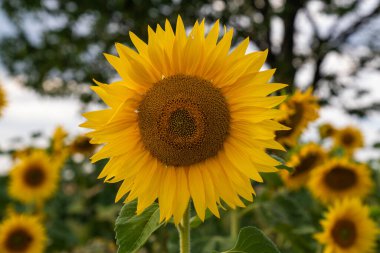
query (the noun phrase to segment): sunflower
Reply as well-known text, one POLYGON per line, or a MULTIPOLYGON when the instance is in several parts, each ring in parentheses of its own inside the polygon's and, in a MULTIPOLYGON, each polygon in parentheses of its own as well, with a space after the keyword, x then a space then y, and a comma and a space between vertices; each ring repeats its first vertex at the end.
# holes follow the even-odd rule
POLYGON ((68 135, 64 128, 61 126, 57 126, 54 131, 52 138, 52 147, 53 153, 62 153, 65 147, 65 139, 67 136, 68 135))
POLYGON ((37 218, 33 216, 21 215, 12 215, 7 219, 0 224, 0 253, 43 253, 45 248, 46 242, 46 238, 45 229, 37 218))
POLYGON ((21 160, 10 172, 10 179, 9 192, 10 196, 25 203, 40 202, 52 196, 56 189, 58 178, 58 170, 52 161, 44 151, 34 151, 28 156, 24 156, 21 160))
POLYGON ((358 148, 363 147, 363 136, 360 130, 359 129, 352 126, 349 126, 342 129, 337 130, 335 135, 334 136, 334 144, 336 147, 340 147, 344 148, 346 152, 350 155, 353 154, 354 150, 358 148))
POLYGON ((72 153, 78 153, 86 155, 88 154, 92 154, 94 151, 96 147, 97 146, 90 143, 90 138, 86 136, 80 135, 73 140, 73 141, 70 146, 70 149, 72 153))
POLYGON ((361 198, 366 196, 371 191, 373 184, 371 180, 370 171, 366 165, 353 163, 345 159, 335 159, 325 163, 325 164, 312 171, 310 175, 309 187, 313 194, 323 202, 327 203, 338 199, 342 199, 346 197, 356 197, 361 198))
POLYGON ((201 23, 196 22, 188 36, 182 21, 178 16, 175 33, 167 20, 165 24, 165 30, 158 25, 156 31, 148 27, 148 43, 143 42, 135 34, 130 33, 131 39, 136 48, 137 52, 121 44, 115 44, 119 57, 106 54, 107 59, 119 73, 122 80, 108 85, 97 82, 98 86, 92 88, 110 108, 84 114, 88 121, 80 126, 94 129, 88 135, 95 144, 107 143, 104 147, 91 158, 93 162, 103 159, 110 158, 99 177, 113 183, 123 181, 116 197, 116 201, 127 195, 126 202, 138 199, 137 213, 139 214, 157 198, 159 203, 161 220, 168 220, 173 216, 176 223, 180 221, 191 198, 199 218, 204 221, 206 208, 219 218, 218 205, 222 200, 232 208, 245 206, 240 197, 252 201, 254 192, 250 179, 263 182, 259 172, 276 172, 279 162, 272 158, 265 152, 266 148, 283 150, 282 146, 274 140, 274 132, 286 128, 274 120, 283 113, 273 108, 284 100, 285 96, 266 96, 286 86, 285 84, 268 84, 274 70, 259 71, 267 57, 267 51, 245 54, 249 41, 248 37, 230 53, 233 30, 226 31, 219 41, 219 21, 214 24, 207 36, 204 36, 205 26, 204 19, 201 23))
POLYGON ((6 95, 4 90, 2 86, 0 84, 0 116, 1 116, 3 109, 7 104, 6 95))
POLYGON ((336 130, 331 124, 327 123, 320 125, 318 129, 319 130, 319 134, 322 139, 328 138, 333 136, 336 130))
POLYGON ((374 221, 370 219, 368 207, 364 205, 357 199, 343 199, 345 200, 336 202, 328 211, 325 217, 321 222, 323 228, 323 232, 316 234, 315 237, 320 243, 325 245, 324 253, 370 253, 375 252, 376 242, 376 235, 378 234, 378 230, 374 221))
POLYGON ((61 126, 57 126, 54 131, 51 142, 52 150, 52 162, 54 166, 60 169, 64 167, 63 166, 69 154, 69 150, 65 142, 65 138, 66 138, 68 134, 65 129, 61 126))
POLYGON ((32 152, 37 151, 37 150, 42 151, 41 149, 37 149, 34 147, 29 146, 24 148, 15 150, 12 154, 12 158, 14 161, 30 155, 32 152))
POLYGON ((278 131, 276 134, 277 141, 284 145, 290 146, 295 146, 299 137, 307 126, 309 122, 313 121, 319 117, 318 111, 319 109, 318 101, 317 97, 312 95, 312 89, 310 88, 303 93, 299 90, 296 91, 293 96, 288 99, 285 103, 281 104, 280 110, 284 112, 284 116, 278 118, 281 124, 288 126, 290 130, 283 131, 278 131))
POLYGON ((297 189, 307 184, 310 174, 310 172, 317 167, 325 162, 327 155, 325 151, 322 147, 317 144, 313 143, 309 143, 301 148, 299 152, 293 155, 288 162, 287 165, 295 170, 291 173, 285 170, 280 173, 286 186, 292 189, 297 189))

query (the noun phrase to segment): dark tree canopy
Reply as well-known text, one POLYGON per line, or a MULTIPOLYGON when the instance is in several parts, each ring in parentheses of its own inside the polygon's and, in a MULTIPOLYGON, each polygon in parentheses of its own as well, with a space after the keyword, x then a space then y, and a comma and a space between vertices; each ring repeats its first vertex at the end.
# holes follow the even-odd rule
MULTIPOLYGON (((333 97, 339 95, 343 88, 350 87, 358 97, 366 95, 367 90, 358 85, 354 86, 355 78, 361 71, 377 71, 380 67, 380 42, 380 1, 354 0, 270 0, 193 1, 177 0, 119 0, 103 1, 99 0, 83 1, 45 0, 2 0, 1 7, 15 30, 12 34, 0 36, 0 59, 11 75, 20 76, 27 86, 43 94, 51 95, 78 94, 84 102, 92 101, 93 97, 84 86, 90 85, 93 78, 103 81, 111 80, 116 75, 102 56, 102 52, 114 52, 114 42, 130 43, 127 32, 132 31, 146 40, 148 25, 163 24, 167 17, 173 25, 179 13, 186 24, 191 26, 195 20, 205 18, 208 24, 220 18, 223 23, 236 29, 234 40, 239 41, 248 35, 258 49, 269 49, 268 64, 277 69, 275 77, 278 81, 290 84, 290 89, 294 88, 298 81, 297 76, 308 66, 309 85, 322 95, 326 103, 333 97), (350 70, 342 73, 326 70, 326 63, 331 56, 349 58, 353 65, 350 70)), ((366 110, 380 109, 380 104, 373 103, 362 108, 355 108, 343 105, 347 111, 364 115, 366 110)))

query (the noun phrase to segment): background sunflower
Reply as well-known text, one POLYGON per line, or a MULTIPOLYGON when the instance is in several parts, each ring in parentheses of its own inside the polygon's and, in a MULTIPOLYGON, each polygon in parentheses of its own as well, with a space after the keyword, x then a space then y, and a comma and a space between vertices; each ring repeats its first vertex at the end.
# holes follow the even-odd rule
POLYGON ((5 92, 2 86, 0 84, 0 117, 2 114, 2 112, 7 103, 6 96, 5 92))
POLYGON ((10 172, 9 194, 14 198, 26 203, 41 202, 51 197, 55 192, 58 182, 59 177, 58 172, 58 168, 52 164, 51 158, 43 151, 32 151, 32 153, 26 156, 23 156, 21 159, 10 172))
POLYGON ((300 148, 300 149, 297 153, 293 153, 286 165, 294 169, 291 173, 285 170, 281 171, 281 175, 284 182, 286 186, 292 189, 298 189, 303 186, 307 185, 311 171, 319 166, 323 165, 327 158, 327 153, 322 147, 317 144, 313 143, 309 143, 300 148))
POLYGON ((5 253, 43 253, 46 245, 46 235, 45 230, 39 219, 33 216, 12 214, 12 216, 3 221, 0 225, 0 252, 5 253))
POLYGON ((361 147, 363 147, 364 143, 363 135, 359 129, 353 126, 348 126, 346 127, 335 131, 334 138, 334 143, 336 147, 340 147, 343 148, 348 155, 352 155, 355 150, 361 147))
POLYGON ((307 91, 303 92, 297 90, 285 103, 281 104, 280 109, 284 112, 284 116, 278 118, 279 122, 291 128, 288 130, 278 131, 276 134, 276 138, 281 144, 286 145, 291 147, 296 145, 298 139, 309 123, 313 121, 318 118, 318 114, 319 106, 317 102, 317 97, 312 95, 312 90, 310 87, 307 91))
POLYGON ((336 131, 336 128, 330 124, 328 123, 323 123, 325 124, 321 124, 318 129, 320 137, 323 139, 328 138, 333 136, 336 131))
POLYGON ((330 207, 324 218, 321 222, 323 229, 323 231, 315 235, 316 239, 321 243, 325 245, 324 253, 354 253, 358 252, 365 253, 370 253, 375 252, 376 241, 376 237, 379 231, 374 221, 370 218, 368 207, 362 204, 359 199, 346 199, 337 202, 332 206, 330 207))
POLYGON ((70 146, 70 152, 75 153, 77 153, 85 155, 91 155, 95 151, 96 147, 97 146, 90 143, 90 139, 88 137, 81 135, 79 135, 73 140, 70 146))
POLYGON ((368 195, 373 189, 373 185, 369 169, 366 165, 351 162, 346 159, 334 159, 327 162, 311 172, 309 183, 309 188, 314 195, 322 201, 326 203, 342 199, 346 197, 353 197, 362 198, 368 195))

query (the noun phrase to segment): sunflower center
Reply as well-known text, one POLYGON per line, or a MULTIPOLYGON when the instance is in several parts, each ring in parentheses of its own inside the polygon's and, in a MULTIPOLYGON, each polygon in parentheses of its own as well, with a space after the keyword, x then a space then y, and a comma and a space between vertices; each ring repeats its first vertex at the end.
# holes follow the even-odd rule
POLYGON ((355 242, 357 235, 356 227, 354 223, 351 221, 346 219, 342 219, 337 221, 333 228, 331 232, 334 240, 339 246, 343 248, 347 248, 353 245, 355 242))
POLYGON ((74 150, 80 152, 84 152, 91 151, 95 148, 93 147, 95 146, 90 143, 90 139, 86 137, 81 137, 74 141, 73 146, 74 150))
POLYGON ((28 231, 27 231, 22 228, 18 228, 14 230, 7 236, 5 243, 6 248, 11 252, 25 252, 30 246, 33 240, 33 238, 28 231))
POLYGON ((354 142, 355 140, 353 135, 351 134, 346 133, 346 135, 345 133, 342 137, 342 142, 344 146, 351 146, 354 142))
POLYGON ((44 182, 45 178, 45 174, 42 168, 41 168, 37 166, 33 166, 26 171, 24 175, 24 179, 26 184, 32 187, 37 187, 41 185, 44 182))
POLYGON ((355 172, 344 167, 341 167, 337 166, 327 173, 325 177, 325 181, 328 186, 332 189, 339 191, 342 191, 347 189, 351 187, 356 184, 357 178, 355 172))
POLYGON ((304 114, 304 108, 302 104, 303 103, 295 102, 294 101, 293 106, 294 112, 285 120, 280 121, 280 123, 291 128, 288 130, 284 130, 278 131, 276 132, 277 138, 284 138, 292 135, 292 134, 297 128, 301 122, 303 118, 304 114))
POLYGON ((310 153, 308 154, 302 158, 301 157, 300 163, 296 166, 294 171, 291 175, 291 177, 297 177, 297 176, 308 172, 318 165, 318 164, 320 161, 320 156, 316 153, 310 153))
POLYGON ((213 86, 211 82, 194 76, 184 75, 175 75, 163 79, 153 85, 151 89, 147 91, 138 108, 138 122, 142 140, 146 149, 155 157, 163 163, 169 166, 187 166, 201 162, 211 157, 215 156, 222 147, 225 140, 229 133, 230 123, 230 114, 228 106, 225 99, 220 90, 213 86))

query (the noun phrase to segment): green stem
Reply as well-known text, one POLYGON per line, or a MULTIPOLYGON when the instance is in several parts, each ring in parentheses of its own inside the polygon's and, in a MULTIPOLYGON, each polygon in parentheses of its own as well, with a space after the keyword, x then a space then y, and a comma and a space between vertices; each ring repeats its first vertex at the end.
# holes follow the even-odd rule
POLYGON ((184 214, 181 222, 177 227, 179 233, 180 241, 180 253, 190 253, 190 209, 191 207, 190 202, 184 214))
POLYGON ((237 209, 233 210, 231 210, 230 215, 230 236, 233 242, 234 241, 236 240, 238 236, 239 226, 239 215, 237 209))

